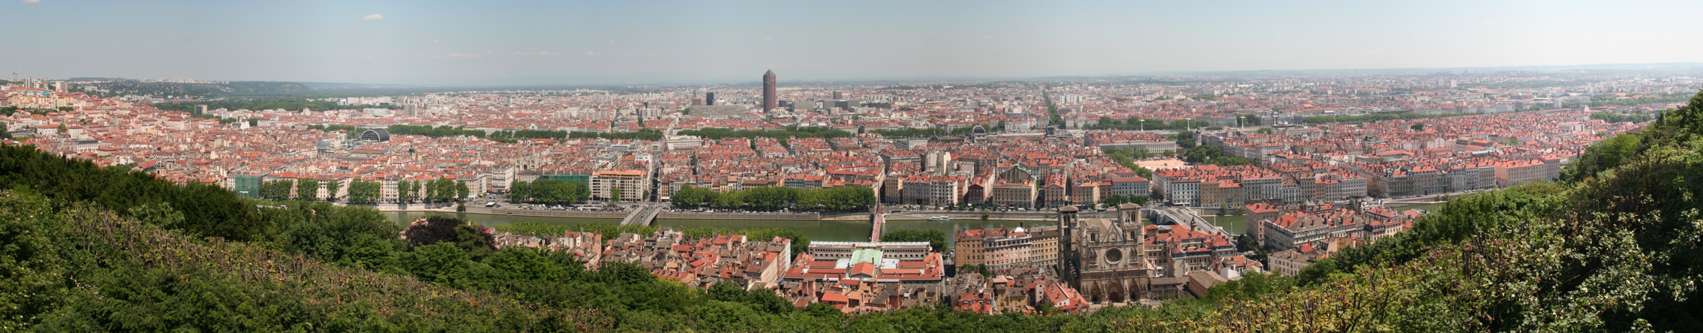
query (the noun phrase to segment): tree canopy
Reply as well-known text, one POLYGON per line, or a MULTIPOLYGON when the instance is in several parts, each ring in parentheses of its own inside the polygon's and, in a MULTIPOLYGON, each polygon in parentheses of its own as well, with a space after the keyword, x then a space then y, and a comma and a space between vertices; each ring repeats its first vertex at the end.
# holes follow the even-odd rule
POLYGON ((754 187, 724 192, 720 192, 688 185, 673 193, 670 200, 675 208, 686 209, 708 208, 762 211, 778 211, 784 209, 803 211, 849 212, 866 210, 874 204, 873 189, 859 186, 845 186, 826 188, 754 187))

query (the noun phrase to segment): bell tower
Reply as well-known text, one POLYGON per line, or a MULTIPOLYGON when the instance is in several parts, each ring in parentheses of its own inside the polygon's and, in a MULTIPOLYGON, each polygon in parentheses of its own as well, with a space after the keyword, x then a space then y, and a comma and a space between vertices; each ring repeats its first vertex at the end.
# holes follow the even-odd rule
POLYGON ((1059 251, 1057 268, 1060 280, 1064 281, 1073 288, 1080 290, 1081 286, 1081 268, 1080 253, 1075 244, 1077 236, 1076 229, 1078 225, 1077 216, 1078 209, 1073 206, 1065 206, 1058 210, 1059 251))

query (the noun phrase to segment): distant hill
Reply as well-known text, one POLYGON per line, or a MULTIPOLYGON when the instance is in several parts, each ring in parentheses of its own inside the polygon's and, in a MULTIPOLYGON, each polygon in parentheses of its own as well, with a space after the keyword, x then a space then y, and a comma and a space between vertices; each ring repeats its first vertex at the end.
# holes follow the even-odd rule
POLYGON ((422 93, 430 90, 417 87, 398 85, 339 83, 286 82, 274 81, 243 81, 198 83, 186 82, 165 82, 104 78, 75 78, 71 81, 85 81, 83 90, 106 96, 140 95, 160 97, 207 99, 230 98, 310 97, 329 97, 371 95, 400 95, 422 93))

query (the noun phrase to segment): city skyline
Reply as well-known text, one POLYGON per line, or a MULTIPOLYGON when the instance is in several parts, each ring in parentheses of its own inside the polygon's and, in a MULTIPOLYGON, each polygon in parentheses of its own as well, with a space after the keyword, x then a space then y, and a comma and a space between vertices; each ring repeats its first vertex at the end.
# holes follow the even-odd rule
POLYGON ((69 2, 49 0, 9 3, 0 18, 26 26, 54 26, 9 38, 32 49, 0 55, 9 66, 0 73, 57 78, 85 76, 234 81, 276 81, 477 86, 748 82, 751 69, 768 68, 789 74, 789 82, 889 80, 1011 79, 1065 76, 1111 76, 1186 72, 1462 68, 1612 64, 1693 63, 1703 60, 1703 49, 1679 40, 1703 31, 1683 24, 1683 13, 1703 10, 1697 3, 1662 4, 1663 11, 1577 2, 1474 2, 1449 5, 1332 3, 1317 1, 1289 1, 1218 5, 1077 2, 1052 4, 938 2, 923 4, 873 3, 828 6, 753 2, 714 3, 531 3, 403 5, 389 2, 187 3, 69 2))

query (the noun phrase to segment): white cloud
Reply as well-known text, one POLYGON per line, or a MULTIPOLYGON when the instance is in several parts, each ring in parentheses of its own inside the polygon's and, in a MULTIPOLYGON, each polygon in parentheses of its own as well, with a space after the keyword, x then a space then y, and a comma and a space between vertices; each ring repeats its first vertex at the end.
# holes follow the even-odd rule
POLYGON ((362 17, 361 20, 371 22, 376 21, 380 21, 384 20, 384 15, 376 13, 374 14, 370 14, 362 17))
POLYGON ((41 3, 41 0, 21 0, 21 3, 27 5, 37 5, 41 3))

